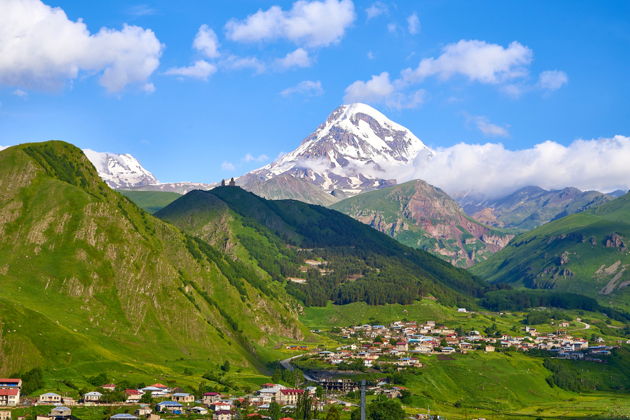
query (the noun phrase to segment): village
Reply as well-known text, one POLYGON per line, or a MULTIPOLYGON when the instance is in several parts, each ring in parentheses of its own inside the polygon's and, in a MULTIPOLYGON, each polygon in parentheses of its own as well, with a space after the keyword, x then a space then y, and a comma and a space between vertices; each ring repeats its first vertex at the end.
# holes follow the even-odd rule
MULTIPOLYGON (((356 407, 356 404, 346 403, 331 396, 323 396, 317 387, 290 388, 281 384, 265 383, 256 391, 248 395, 237 397, 216 392, 207 392, 200 395, 195 395, 158 383, 139 389, 131 389, 119 390, 115 384, 104 384, 96 390, 85 393, 79 400, 52 392, 41 393, 37 398, 21 398, 22 379, 0 379, 0 407, 8 408, 0 411, 0 420, 8 420, 13 419, 26 420, 26 416, 12 416, 12 408, 35 406, 50 406, 50 413, 36 416, 36 420, 65 420, 73 418, 73 409, 82 406, 109 406, 118 408, 128 412, 116 413, 107 418, 114 420, 136 420, 140 419, 159 420, 164 416, 169 417, 192 416, 196 418, 210 418, 214 420, 230 420, 239 418, 258 419, 281 418, 277 415, 273 417, 269 415, 277 412, 284 419, 290 419, 289 414, 295 410, 301 399, 308 399, 311 408, 320 412, 330 405, 337 405, 341 411, 356 407), (123 402, 105 401, 104 395, 115 391, 122 391, 127 399, 123 402)), ((344 381, 343 391, 347 391, 348 382, 344 381)))
MULTIPOLYGON (((483 334, 476 330, 466 332, 437 324, 434 320, 422 323, 397 321, 388 325, 359 325, 338 329, 336 333, 340 339, 353 342, 339 347, 334 351, 324 350, 310 356, 339 369, 361 366, 367 368, 393 366, 399 369, 414 367, 423 367, 418 355, 465 353, 472 351, 495 352, 508 350, 523 351, 545 351, 555 358, 604 362, 603 356, 609 356, 613 347, 604 344, 602 339, 598 337, 596 345, 589 345, 588 340, 572 336, 567 332, 568 322, 559 322, 557 332, 539 333, 535 327, 523 326, 523 335, 515 336, 503 334, 483 334)), ((463 307, 460 312, 467 311, 463 307)))

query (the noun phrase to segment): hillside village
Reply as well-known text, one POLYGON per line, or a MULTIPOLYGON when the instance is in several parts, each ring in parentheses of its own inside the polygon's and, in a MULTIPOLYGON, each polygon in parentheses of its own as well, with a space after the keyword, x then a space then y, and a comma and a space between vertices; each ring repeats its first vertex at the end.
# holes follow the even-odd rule
POLYGON ((573 336, 567 332, 568 322, 559 322, 557 332, 539 333, 535 327, 523 326, 523 335, 516 336, 494 333, 490 327, 485 335, 476 330, 465 332, 437 324, 434 320, 423 323, 396 321, 387 326, 366 324, 337 329, 336 334, 340 339, 353 342, 339 347, 334 351, 324 350, 310 356, 311 359, 316 359, 341 370, 345 369, 368 368, 392 366, 401 369, 412 367, 423 367, 417 356, 431 354, 444 355, 474 351, 490 352, 512 350, 528 352, 537 350, 548 352, 555 358, 603 362, 602 356, 610 356, 613 346, 603 344, 603 339, 598 338, 596 343, 590 343, 586 339, 573 336))

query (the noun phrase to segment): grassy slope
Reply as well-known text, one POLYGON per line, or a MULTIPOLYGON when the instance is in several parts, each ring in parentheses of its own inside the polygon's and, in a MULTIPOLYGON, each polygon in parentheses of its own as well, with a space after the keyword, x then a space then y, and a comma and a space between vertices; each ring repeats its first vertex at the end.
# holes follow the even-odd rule
POLYGON ((160 191, 143 191, 119 190, 120 193, 134 202, 139 207, 152 214, 163 208, 181 196, 182 195, 174 192, 160 191))
MULTIPOLYGON (((473 263, 485 260, 491 253, 486 244, 479 240, 469 243, 464 242, 474 237, 458 219, 481 230, 488 228, 463 213, 458 204, 442 191, 421 181, 411 181, 406 183, 361 194, 341 201, 329 207, 342 212, 362 221, 372 220, 372 225, 405 245, 431 252, 439 257, 452 262, 457 265, 464 266, 468 265, 468 256, 473 255, 473 263), (411 216, 412 205, 425 204, 425 210, 432 211, 430 223, 433 227, 440 226, 446 227, 455 224, 456 232, 464 241, 461 245, 456 238, 438 238, 425 230, 419 221, 411 216), (439 253, 448 251, 449 255, 439 253), (431 201, 428 205, 423 200, 431 201)), ((489 229, 487 234, 502 237, 505 233, 495 229, 489 229)), ((439 235, 443 235, 442 228, 439 235)))
POLYGON ((0 257, 0 373, 4 375, 41 365, 51 378, 72 378, 81 382, 85 376, 104 371, 115 377, 145 378, 176 378, 196 384, 200 375, 226 360, 249 371, 270 355, 266 349, 283 336, 298 337, 303 333, 286 296, 268 297, 257 286, 242 278, 242 266, 144 212, 105 185, 80 150, 60 141, 13 147, 0 152, 0 257), (183 378, 182 372, 186 366, 194 372, 192 377, 183 378))
MULTIPOLYGON (((592 210, 568 216, 547 224, 517 237, 505 248, 487 261, 473 267, 472 272, 481 276, 491 282, 504 282, 530 287, 551 288, 593 296, 606 304, 630 308, 630 288, 618 289, 608 295, 599 294, 600 290, 611 281, 614 275, 596 275, 595 272, 603 265, 608 268, 618 260, 622 265, 630 263, 630 254, 625 250, 605 246, 605 241, 613 233, 619 234, 624 238, 630 238, 630 196, 626 195, 592 210), (569 260, 564 265, 560 262, 563 252, 569 260), (572 275, 561 275, 564 269, 569 269, 572 275)), ((618 284, 629 280, 630 272, 623 272, 618 280, 618 284)))
POLYGON ((453 301, 454 297, 463 295, 453 292, 452 288, 464 294, 475 293, 485 285, 461 270, 425 252, 410 249, 381 233, 338 212, 321 207, 291 200, 269 201, 256 196, 240 188, 222 187, 206 192, 191 192, 160 211, 156 215, 195 235, 215 243, 222 239, 229 249, 234 235, 248 236, 249 254, 261 249, 276 258, 292 259, 295 247, 308 248, 323 248, 326 252, 344 256, 360 256, 364 264, 371 264, 378 281, 388 282, 385 266, 400 268, 423 284, 436 296, 453 301), (224 217, 232 221, 232 232, 217 233, 216 221, 224 217), (377 256, 377 263, 364 255, 377 256), (355 249, 357 243, 362 245, 355 249))

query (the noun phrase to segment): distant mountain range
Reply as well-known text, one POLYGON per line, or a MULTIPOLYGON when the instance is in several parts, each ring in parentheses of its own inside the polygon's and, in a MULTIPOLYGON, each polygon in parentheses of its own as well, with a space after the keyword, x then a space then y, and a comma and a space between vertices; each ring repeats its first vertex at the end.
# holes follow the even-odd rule
POLYGON ((616 197, 615 196, 594 191, 581 191, 575 188, 566 188, 559 190, 547 190, 534 186, 528 186, 520 189, 506 196, 490 200, 464 196, 457 199, 467 213, 480 222, 490 226, 512 229, 518 231, 527 231, 555 219, 600 205, 616 197))
MULTIPOLYGON (((396 187, 400 180, 391 175, 404 173, 406 168, 418 167, 434 157, 435 153, 408 129, 390 120, 380 112, 365 104, 356 103, 337 107, 315 131, 304 139, 298 148, 262 168, 250 172, 236 179, 238 186, 267 199, 292 199, 335 208, 386 233, 407 245, 429 251, 459 266, 468 267, 481 261, 502 248, 513 234, 529 230, 555 219, 601 205, 615 197, 595 191, 583 192, 574 188, 548 191, 535 186, 522 188, 503 197, 490 199, 473 195, 455 196, 457 203, 443 191, 418 180, 396 187)), ((103 178, 112 188, 135 191, 173 192, 184 194, 193 190, 209 190, 219 184, 187 183, 161 183, 131 156, 85 151, 103 178)), ((154 194, 149 210, 155 211, 175 198, 166 195, 156 202, 154 194)))

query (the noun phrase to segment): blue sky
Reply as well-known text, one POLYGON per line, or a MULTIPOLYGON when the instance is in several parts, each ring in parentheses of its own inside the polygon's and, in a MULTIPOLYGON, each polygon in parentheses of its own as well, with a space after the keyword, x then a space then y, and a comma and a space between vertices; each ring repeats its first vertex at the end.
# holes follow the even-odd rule
POLYGON ((59 138, 93 150, 133 154, 162 181, 191 181, 208 182, 243 173, 295 148, 334 108, 348 100, 364 100, 407 127, 432 148, 448 147, 460 143, 501 143, 509 150, 528 149, 549 139, 568 147, 575 139, 595 139, 630 134, 630 1, 408 1, 386 2, 338 0, 304 1, 209 0, 131 2, 127 1, 31 0, 8 0, 0 4, 0 24, 11 29, 0 36, 0 145, 59 138), (21 30, 29 33, 22 46, 9 41, 21 30))

